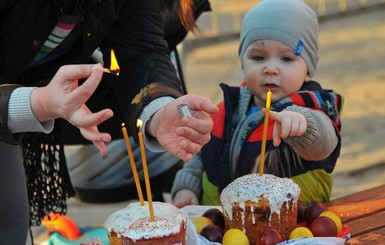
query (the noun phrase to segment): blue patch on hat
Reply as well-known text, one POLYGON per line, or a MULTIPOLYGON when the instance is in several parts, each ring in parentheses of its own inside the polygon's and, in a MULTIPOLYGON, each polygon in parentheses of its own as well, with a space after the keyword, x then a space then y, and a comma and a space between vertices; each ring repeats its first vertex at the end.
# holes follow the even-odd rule
POLYGON ((300 56, 302 52, 303 44, 302 40, 299 40, 297 44, 296 49, 294 51, 295 55, 300 56))

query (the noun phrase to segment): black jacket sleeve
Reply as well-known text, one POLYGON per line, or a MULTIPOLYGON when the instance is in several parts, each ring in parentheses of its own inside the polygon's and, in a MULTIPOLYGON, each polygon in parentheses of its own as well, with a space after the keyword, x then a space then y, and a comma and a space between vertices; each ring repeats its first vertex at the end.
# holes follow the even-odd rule
POLYGON ((107 35, 106 40, 101 47, 103 54, 105 66, 110 66, 110 49, 113 48, 120 68, 120 75, 117 77, 109 76, 110 84, 114 91, 124 116, 129 123, 131 134, 136 136, 136 119, 146 105, 155 99, 165 96, 179 97, 182 93, 181 85, 174 66, 170 60, 168 44, 164 38, 164 21, 159 1, 147 0, 142 0, 138 1, 124 1, 122 8, 118 14, 118 18, 111 31, 107 35), (142 94, 134 102, 133 100, 138 93, 142 94))

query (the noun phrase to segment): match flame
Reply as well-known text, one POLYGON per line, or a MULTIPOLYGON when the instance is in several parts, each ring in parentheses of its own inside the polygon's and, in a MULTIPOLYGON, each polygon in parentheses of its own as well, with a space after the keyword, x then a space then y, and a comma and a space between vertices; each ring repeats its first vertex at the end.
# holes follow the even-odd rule
POLYGON ((137 127, 140 128, 141 128, 142 125, 142 121, 139 119, 137 119, 137 127))
POLYGON ((116 59, 116 57, 113 49, 111 49, 111 60, 110 71, 116 73, 118 75, 119 75, 120 69, 120 68, 116 59))

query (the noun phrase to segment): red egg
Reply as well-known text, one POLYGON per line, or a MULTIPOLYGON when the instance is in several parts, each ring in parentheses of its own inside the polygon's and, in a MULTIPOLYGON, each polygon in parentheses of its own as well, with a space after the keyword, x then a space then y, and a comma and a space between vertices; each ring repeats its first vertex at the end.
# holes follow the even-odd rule
POLYGON ((311 223, 310 229, 311 231, 315 237, 333 237, 337 236, 337 226, 330 218, 322 216, 317 218, 311 223))
POLYGON ((305 205, 300 201, 298 201, 297 206, 297 222, 298 224, 304 222, 305 220, 305 205))
POLYGON ((221 228, 224 229, 225 223, 224 216, 222 212, 218 209, 216 208, 213 208, 209 209, 201 216, 209 218, 212 222, 221 228))
POLYGON ((207 239, 212 242, 217 242, 221 243, 224 235, 224 230, 218 226, 214 224, 210 224, 206 226, 201 230, 200 235, 201 235, 207 239))
POLYGON ((313 220, 314 220, 323 212, 327 210, 327 208, 325 204, 321 202, 312 202, 307 205, 305 209, 305 217, 306 225, 309 226, 312 224, 313 220))
POLYGON ((282 236, 278 230, 272 227, 268 227, 260 233, 259 237, 256 243, 256 245, 275 245, 283 241, 283 237, 282 236))

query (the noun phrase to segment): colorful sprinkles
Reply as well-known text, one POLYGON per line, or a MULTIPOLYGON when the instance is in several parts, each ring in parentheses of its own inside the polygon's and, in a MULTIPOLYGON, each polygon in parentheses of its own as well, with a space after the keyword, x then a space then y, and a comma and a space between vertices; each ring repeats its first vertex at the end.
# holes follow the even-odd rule
POLYGON ((130 203, 125 209, 119 210, 109 216, 105 223, 105 226, 109 233, 112 229, 119 237, 125 237, 130 238, 133 240, 144 239, 167 236, 180 232, 182 221, 187 222, 187 218, 183 214, 181 210, 170 204, 161 202, 153 202, 155 220, 151 222, 147 204, 142 207, 138 201, 134 203, 130 203))
POLYGON ((272 213, 280 214, 280 209, 284 203, 288 204, 292 200, 296 201, 300 193, 300 187, 288 178, 281 178, 273 175, 267 174, 260 176, 257 174, 249 174, 236 179, 223 190, 221 194, 221 201, 223 209, 231 216, 232 212, 233 204, 237 203, 241 208, 245 209, 245 202, 252 202, 257 203, 263 199, 268 199, 271 212, 272 213))

